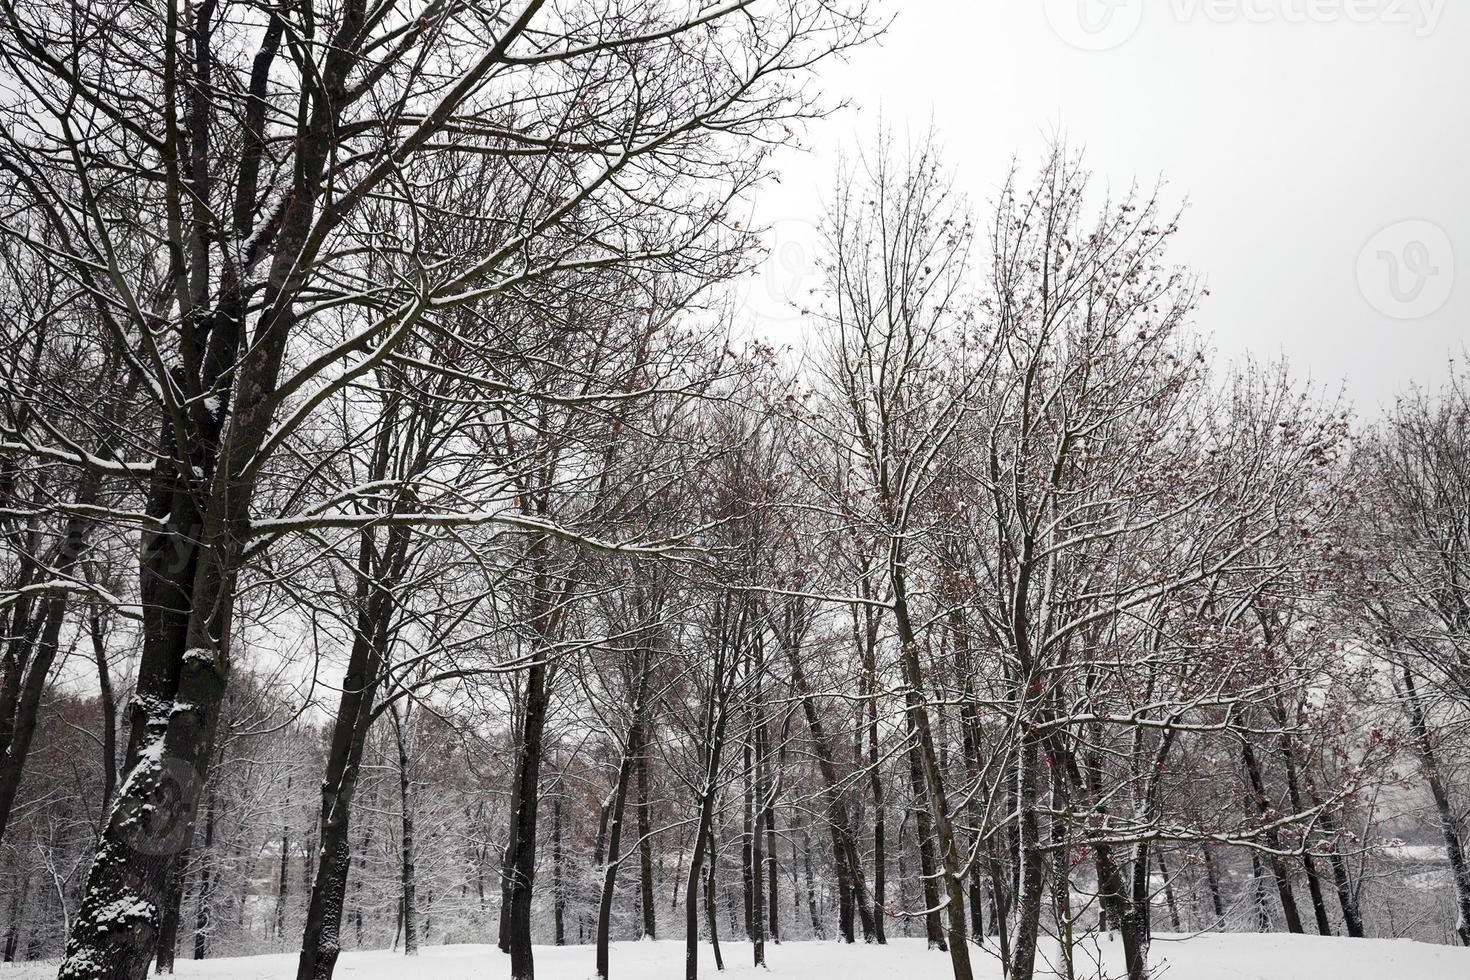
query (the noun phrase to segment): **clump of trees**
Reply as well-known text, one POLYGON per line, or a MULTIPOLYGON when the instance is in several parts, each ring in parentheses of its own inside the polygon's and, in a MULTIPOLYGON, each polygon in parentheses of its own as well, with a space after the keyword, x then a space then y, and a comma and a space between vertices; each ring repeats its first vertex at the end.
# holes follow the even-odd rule
POLYGON ((61 955, 65 978, 141 977, 183 955, 299 950, 298 978, 330 978, 341 949, 496 939, 517 979, 534 977, 534 942, 589 943, 598 976, 614 972, 613 938, 682 937, 694 980, 700 942, 745 941, 759 966, 787 939, 925 937, 968 980, 979 948, 1021 980, 1053 966, 1085 971, 1105 933, 1119 936, 1130 980, 1147 977, 1154 931, 1249 929, 1470 940, 1470 885, 1461 823, 1470 583, 1470 395, 1461 374, 1368 427, 1276 366, 1222 366, 1189 327, 1203 290, 1167 257, 1177 220, 1152 190, 1104 197, 1065 146, 1008 179, 984 219, 953 188, 931 144, 900 153, 889 138, 839 179, 823 227, 825 263, 801 358, 735 340, 725 287, 749 271, 757 241, 735 216, 777 146, 824 107, 807 95, 810 67, 876 32, 864 6, 785 0, 679 3, 202 4, 183 8, 0 0, 3 207, 0 211, 0 842, 4 959, 61 955), (1415 860, 1423 889, 1385 887, 1415 860))

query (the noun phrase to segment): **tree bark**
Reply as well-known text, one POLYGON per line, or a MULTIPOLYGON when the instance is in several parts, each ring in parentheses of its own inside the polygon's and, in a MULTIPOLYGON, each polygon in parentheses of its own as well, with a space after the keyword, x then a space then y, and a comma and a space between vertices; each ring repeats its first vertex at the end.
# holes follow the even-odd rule
POLYGON ((639 838, 640 880, 640 906, 643 937, 651 940, 656 938, 656 913, 654 891, 654 874, 652 853, 651 802, 649 797, 648 774, 648 754, 646 750, 637 757, 638 777, 637 829, 639 838))
POLYGON ((640 680, 623 753, 620 760, 610 813, 606 859, 603 868, 603 876, 597 920, 596 963, 597 977, 608 977, 609 965, 610 920, 618 871, 621 859, 621 840, 627 797, 633 771, 644 751, 643 740, 642 700, 644 696, 643 682, 640 680))
MULTIPOLYGON (((340 930, 351 860, 350 831, 351 807, 358 784, 367 735, 375 715, 378 688, 385 671, 389 635, 396 604, 391 587, 374 587, 370 573, 375 545, 366 531, 360 544, 357 587, 358 611, 349 658, 343 682, 322 784, 314 878, 308 903, 296 980, 330 980, 341 948, 340 930)), ((407 545, 407 536, 390 529, 388 551, 397 556, 407 545)))
POLYGON ((200 855, 200 880, 195 914, 193 958, 198 960, 207 958, 212 921, 213 882, 212 877, 213 843, 216 814, 216 802, 212 793, 206 806, 203 848, 200 855))
MULTIPOLYGON (((831 833, 835 871, 845 904, 849 893, 855 902, 865 942, 871 942, 874 934, 873 913, 869 905, 859 857, 832 752, 814 698, 810 695, 804 669, 794 647, 788 647, 787 651, 794 689, 801 702, 809 733, 814 744, 831 833)), ((843 941, 851 943, 855 940, 851 914, 846 912, 841 921, 843 941)))
POLYGON ((173 974, 176 956, 177 942, 183 896, 189 861, 189 852, 185 851, 179 855, 172 870, 165 906, 160 917, 158 940, 155 955, 155 974, 173 974))
MULTIPOLYGON (((826 936, 818 910, 812 864, 810 836, 805 829, 801 829, 801 836, 803 848, 803 867, 808 910, 814 939, 825 940, 826 936)), ((792 828, 797 829, 798 824, 794 822, 792 828)))
MULTIPOLYGON (((706 852, 711 834, 714 805, 713 780, 717 765, 706 767, 706 789, 701 800, 695 838, 688 869, 684 899, 686 920, 686 947, 685 980, 698 980, 698 941, 701 879, 703 875, 706 852)), ((714 902, 714 880, 713 861, 711 863, 708 880, 705 884, 707 912, 711 942, 717 947, 717 929, 714 902)))
POLYGON ((14 962, 19 951, 22 918, 25 913, 31 877, 28 872, 20 879, 20 887, 11 894, 10 911, 0 962, 9 963, 14 962))
POLYGON ((744 783, 741 813, 742 827, 741 846, 742 897, 743 903, 744 927, 747 938, 753 943, 755 938, 753 919, 755 913, 753 855, 757 830, 754 823, 753 815, 755 808, 755 792, 753 772, 752 747, 748 737, 743 745, 744 767, 744 783))
POLYGON ((1032 980, 1038 939, 1044 871, 1039 830, 1037 772, 1040 762, 1039 738, 1028 729, 1021 734, 1018 774, 1016 824, 1019 833, 1017 862, 1019 870, 1015 929, 1011 944, 1010 977, 1014 980, 1032 980))
POLYGON ((1426 716, 1412 671, 1406 666, 1403 670, 1404 690, 1412 728, 1425 777, 1434 801, 1456 889, 1458 912, 1456 931, 1463 945, 1470 946, 1470 874, 1459 833, 1458 822, 1442 777, 1438 757, 1428 728, 1426 716))
POLYGON ((762 739, 764 720, 757 705, 754 723, 754 771, 751 779, 755 792, 752 802, 752 828, 749 840, 751 877, 751 933, 753 966, 765 967, 765 883, 764 818, 768 811, 765 802, 768 791, 765 785, 765 763, 762 739))
POLYGON ((988 842, 987 859, 993 905, 993 910, 991 918, 992 928, 998 940, 1000 959, 1002 964, 1010 964, 1010 949, 1008 894, 1005 885, 1005 869, 999 855, 997 842, 993 839, 988 842))
POLYGON ((705 908, 708 934, 717 971, 724 971, 724 965, 719 941, 716 890, 717 853, 712 849, 704 884, 705 908))
POLYGON ((1207 885, 1215 918, 1214 929, 1219 930, 1224 928, 1225 914, 1225 908, 1217 866, 1210 845, 1201 843, 1201 849, 1206 875, 1207 885))
POLYGON ((112 685, 99 608, 94 604, 91 608, 88 620, 92 646, 98 674, 99 698, 102 714, 101 748, 103 783, 103 792, 101 812, 105 816, 115 795, 117 778, 117 704, 112 685))
POLYGON ((562 795, 559 791, 553 801, 553 909, 554 945, 561 946, 566 945, 565 916, 565 898, 564 871, 562 795))
MULTIPOLYGON (((955 980, 972 980, 973 975, 969 953, 964 889, 961 879, 963 870, 925 700, 925 686, 917 639, 910 619, 907 601, 906 563, 900 538, 891 543, 888 565, 893 589, 893 607, 904 679, 906 712, 916 736, 920 764, 933 822, 947 904, 949 954, 955 980)), ((1029 980, 1029 977, 1018 977, 1014 980, 1029 980)))
POLYGON ((1328 857, 1329 865, 1333 873, 1335 887, 1343 917, 1345 930, 1350 938, 1362 938, 1365 934, 1360 905, 1354 891, 1347 864, 1340 848, 1340 829, 1331 810, 1323 806, 1322 800, 1309 770, 1304 770, 1302 774, 1311 804, 1320 811, 1319 821, 1332 846, 1328 857))
POLYGON ((1162 881, 1167 910, 1170 917, 1171 930, 1175 933, 1183 932, 1179 910, 1169 870, 1164 855, 1161 850, 1155 848, 1155 856, 1162 881))
MULTIPOLYGON (((1288 932, 1298 934, 1305 932, 1290 882, 1290 876, 1284 860, 1278 853, 1272 853, 1268 858, 1288 932)), ((1251 797, 1255 802, 1259 813, 1265 819, 1269 812, 1269 804, 1259 763, 1252 747, 1248 741, 1242 741, 1241 751, 1251 797)), ((1282 849, 1279 835, 1275 829, 1268 827, 1264 835, 1268 847, 1274 852, 1278 852, 1282 849)))
MULTIPOLYGON (((1289 799, 1294 810, 1298 813, 1304 812, 1305 807, 1301 790, 1296 757, 1291 738, 1287 731, 1287 719, 1285 709, 1278 705, 1276 716, 1283 733, 1279 737, 1279 753, 1284 763, 1289 799)), ((1313 908, 1315 923, 1319 935, 1330 937, 1333 933, 1331 927, 1317 865, 1308 848, 1304 846, 1302 861, 1307 880, 1310 900, 1313 908)))
POLYGON ((766 874, 768 885, 767 907, 768 911, 768 932, 771 942, 777 944, 781 943, 780 932, 780 924, 779 865, 777 851, 777 837, 775 795, 774 791, 768 796, 763 818, 766 835, 766 874))
POLYGON ((539 659, 529 668, 525 715, 516 779, 516 804, 506 865, 506 886, 508 914, 505 919, 506 931, 501 941, 511 955, 511 975, 514 980, 534 980, 534 963, 531 939, 531 918, 535 871, 537 816, 544 729, 549 702, 547 663, 539 659))
POLYGON ((875 616, 868 616, 867 638, 864 646, 865 660, 864 667, 865 679, 869 689, 866 705, 867 726, 868 779, 873 808, 873 840, 874 844, 873 873, 873 903, 874 941, 881 945, 886 944, 885 920, 886 892, 886 808, 882 776, 879 765, 878 700, 876 654, 878 622, 875 616))
MULTIPOLYGON (((698 980, 698 939, 701 878, 706 854, 710 847, 720 768, 728 719, 728 668, 721 654, 717 654, 714 661, 710 696, 704 708, 703 728, 704 738, 703 765, 698 802, 699 810, 685 885, 685 980, 698 980)), ((712 904, 710 914, 711 940, 716 936, 712 904)), ((713 873, 708 887, 713 891, 713 873)))
POLYGON ((945 950, 946 944, 940 909, 941 903, 932 829, 928 805, 924 797, 924 784, 916 747, 912 745, 908 753, 915 832, 920 862, 920 878, 926 938, 929 949, 945 950))
MULTIPOLYGON (((275 933, 278 940, 284 937, 287 899, 289 892, 289 869, 290 839, 289 826, 284 820, 281 827, 278 884, 278 892, 275 913, 275 933)), ((286 784, 286 800, 290 798, 291 779, 288 777, 286 784)))
POLYGON ((416 890, 414 797, 406 739, 403 729, 404 721, 400 719, 396 707, 391 709, 397 752, 400 796, 401 840, 401 904, 404 948, 405 956, 415 956, 418 950, 416 890))
MULTIPOLYGON (((955 678, 962 695, 959 717, 962 753, 967 776, 973 785, 979 781, 981 765, 979 756, 980 728, 976 710, 973 684, 974 670, 971 658, 968 625, 962 602, 957 595, 951 600, 954 604, 948 618, 953 641, 955 678)), ((969 879, 970 934, 978 944, 983 944, 985 929, 983 906, 983 892, 986 873, 984 863, 976 859, 972 863, 969 879)), ((978 856, 980 825, 983 818, 978 794, 969 794, 966 813, 976 830, 970 845, 978 856)))
POLYGON ((1270 930, 1271 923, 1267 903, 1265 881, 1266 872, 1258 851, 1251 849, 1252 878, 1258 931, 1264 933, 1270 930))

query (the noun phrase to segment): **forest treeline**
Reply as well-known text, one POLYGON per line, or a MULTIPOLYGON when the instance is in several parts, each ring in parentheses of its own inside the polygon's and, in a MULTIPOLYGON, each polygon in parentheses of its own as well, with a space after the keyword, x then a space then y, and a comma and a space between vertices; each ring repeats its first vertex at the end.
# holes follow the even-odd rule
POLYGON ((1153 933, 1232 928, 1470 942, 1470 874, 1463 854, 1470 577, 1470 386, 1459 373, 1370 420, 1279 366, 1224 363, 1190 327, 1205 290, 1167 255, 1179 217, 1147 186, 1105 194, 1065 145, 1016 170, 978 211, 952 184, 933 142, 879 139, 838 175, 819 227, 820 279, 797 311, 806 341, 794 352, 743 341, 736 295, 760 259, 760 233, 742 216, 780 148, 830 108, 812 69, 881 33, 884 11, 828 0, 347 0, 326 4, 0 1, 0 749, 0 904, 5 960, 59 956, 62 978, 140 978, 180 957, 291 950, 301 980, 330 978, 343 948, 495 940, 517 980, 534 977, 536 943, 586 943, 598 977, 617 972, 612 939, 679 938, 695 980, 701 944, 763 964, 783 940, 924 937, 968 980, 978 957, 1000 957, 1010 978, 1086 973, 1101 942, 1120 942, 1131 980, 1148 977, 1153 933))

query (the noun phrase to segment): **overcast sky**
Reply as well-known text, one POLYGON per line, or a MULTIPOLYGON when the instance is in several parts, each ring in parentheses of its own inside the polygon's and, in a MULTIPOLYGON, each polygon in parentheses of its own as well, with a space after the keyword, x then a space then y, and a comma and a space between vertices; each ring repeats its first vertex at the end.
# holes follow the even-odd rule
POLYGON ((782 183, 760 192, 757 219, 771 225, 768 267, 750 291, 748 310, 774 340, 797 341, 802 326, 782 299, 812 288, 809 230, 830 190, 838 154, 871 142, 880 117, 902 138, 934 126, 961 190, 984 212, 1013 155, 1034 164, 1053 133, 1082 148, 1098 179, 1117 187, 1133 178, 1167 180, 1166 201, 1189 203, 1173 256, 1205 276, 1211 292, 1196 321, 1224 355, 1287 356, 1296 373, 1346 388, 1363 413, 1371 416, 1410 381, 1434 383, 1445 375, 1447 357, 1470 340, 1470 111, 1470 11, 1462 0, 915 0, 903 5, 887 0, 897 18, 884 40, 821 72, 825 91, 852 99, 854 107, 812 127, 804 139, 810 153, 781 155, 782 183))

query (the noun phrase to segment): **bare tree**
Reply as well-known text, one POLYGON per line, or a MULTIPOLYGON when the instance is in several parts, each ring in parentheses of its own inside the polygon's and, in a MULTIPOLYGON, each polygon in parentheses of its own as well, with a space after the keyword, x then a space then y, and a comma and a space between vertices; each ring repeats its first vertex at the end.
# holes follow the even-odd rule
POLYGON ((1409 720, 1415 749, 1435 807, 1452 874, 1458 908, 1456 932, 1463 943, 1470 946, 1470 871, 1459 814, 1451 799, 1439 747, 1443 736, 1437 718, 1453 726, 1470 704, 1470 664, 1466 661, 1470 634, 1470 386, 1459 371, 1452 371, 1451 379, 1437 397, 1419 391, 1400 399, 1375 441, 1376 492, 1365 505, 1372 510, 1364 527, 1381 526, 1373 553, 1384 572, 1376 599, 1366 607, 1390 656, 1394 682, 1409 720))

